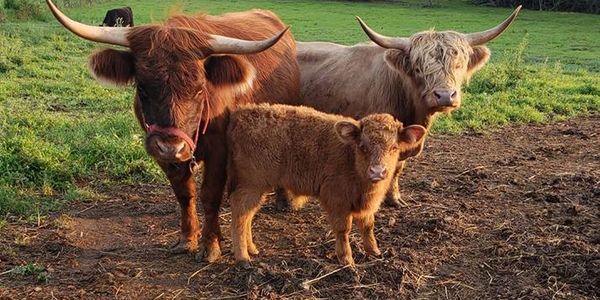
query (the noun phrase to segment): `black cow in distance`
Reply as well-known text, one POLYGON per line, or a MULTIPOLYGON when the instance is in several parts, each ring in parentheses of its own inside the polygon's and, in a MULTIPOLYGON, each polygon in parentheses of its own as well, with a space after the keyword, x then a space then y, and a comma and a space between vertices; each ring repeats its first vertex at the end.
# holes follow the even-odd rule
POLYGON ((112 9, 107 12, 103 22, 100 26, 119 27, 125 27, 134 26, 132 9, 129 7, 121 7, 123 8, 112 9))

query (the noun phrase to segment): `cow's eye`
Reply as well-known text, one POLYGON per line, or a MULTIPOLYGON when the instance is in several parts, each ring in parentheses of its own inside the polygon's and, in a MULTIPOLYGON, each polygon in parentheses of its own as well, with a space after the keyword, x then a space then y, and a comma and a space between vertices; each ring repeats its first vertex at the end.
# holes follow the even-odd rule
POLYGON ((137 89, 139 97, 143 99, 146 98, 147 98, 147 94, 145 90, 141 87, 139 85, 137 89))

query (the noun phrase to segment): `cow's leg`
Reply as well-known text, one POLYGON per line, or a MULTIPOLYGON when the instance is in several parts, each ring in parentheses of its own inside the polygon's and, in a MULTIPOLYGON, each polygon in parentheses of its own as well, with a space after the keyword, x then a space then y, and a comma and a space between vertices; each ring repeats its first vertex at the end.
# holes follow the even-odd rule
POLYGON ((187 163, 175 164, 159 163, 159 164, 167 176, 173 189, 181 209, 181 236, 179 241, 170 251, 174 253, 195 252, 198 248, 199 224, 196 207, 196 186, 194 178, 189 170, 187 163))
POLYGON ((221 256, 220 243, 222 238, 220 230, 219 219, 219 213, 226 181, 226 149, 224 143, 212 143, 211 147, 204 160, 204 165, 203 180, 201 190, 201 200, 205 216, 202 231, 202 236, 200 250, 195 258, 200 261, 205 260, 209 262, 214 262, 221 256))
POLYGON ((381 254, 376 241, 374 234, 374 214, 369 214, 360 218, 356 218, 358 228, 362 237, 364 249, 367 254, 373 256, 380 256, 381 254))
POLYGON ((354 261, 352 255, 351 247, 349 241, 349 234, 351 230, 352 224, 352 218, 351 214, 347 214, 333 210, 328 214, 329 221, 331 225, 333 233, 334 233, 336 242, 336 255, 339 262, 343 265, 354 265, 354 261))
POLYGON ((406 162, 402 161, 398 163, 398 164, 393 176, 390 186, 387 191, 384 203, 389 206, 394 207, 400 207, 402 202, 401 197, 399 183, 399 179, 406 162))
POLYGON ((275 188, 276 205, 276 209, 280 211, 286 211, 290 210, 290 202, 291 200, 287 192, 284 188, 280 187, 275 188))

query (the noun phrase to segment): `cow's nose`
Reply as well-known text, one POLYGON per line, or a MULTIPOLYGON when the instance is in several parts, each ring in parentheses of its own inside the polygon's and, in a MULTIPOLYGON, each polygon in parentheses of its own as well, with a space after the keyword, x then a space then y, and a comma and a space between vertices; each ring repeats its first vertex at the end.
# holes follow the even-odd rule
POLYGON ((369 175, 369 179, 370 178, 372 182, 377 182, 382 180, 386 178, 387 174, 387 170, 385 166, 377 165, 379 166, 370 166, 368 171, 369 175))
POLYGON ((185 146, 185 142, 182 141, 178 143, 171 143, 165 142, 160 139, 156 139, 155 141, 158 148, 162 157, 170 157, 181 158, 182 152, 185 146))
POLYGON ((457 91, 453 89, 437 89, 433 91, 433 92, 437 99, 438 104, 441 106, 455 106, 457 102, 456 103, 457 95, 457 91))

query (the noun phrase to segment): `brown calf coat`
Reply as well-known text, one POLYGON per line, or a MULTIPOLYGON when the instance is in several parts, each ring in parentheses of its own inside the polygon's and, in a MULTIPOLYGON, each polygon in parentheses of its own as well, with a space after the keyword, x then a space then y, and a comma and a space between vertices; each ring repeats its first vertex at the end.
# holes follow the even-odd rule
POLYGON ((412 126, 405 128, 389 114, 370 115, 358 121, 340 116, 327 114, 305 107, 263 104, 242 107, 231 113, 227 136, 229 148, 228 170, 230 183, 230 198, 232 210, 232 239, 235 256, 238 261, 246 262, 250 260, 248 253, 256 254, 257 250, 252 240, 251 221, 264 199, 264 194, 276 186, 281 186, 297 195, 318 197, 327 214, 336 238, 336 252, 341 264, 353 264, 348 236, 354 217, 361 231, 365 249, 369 255, 380 255, 373 233, 374 214, 378 209, 392 177, 386 174, 385 170, 395 170, 400 153, 409 152, 419 145, 426 130, 420 126, 412 126))

